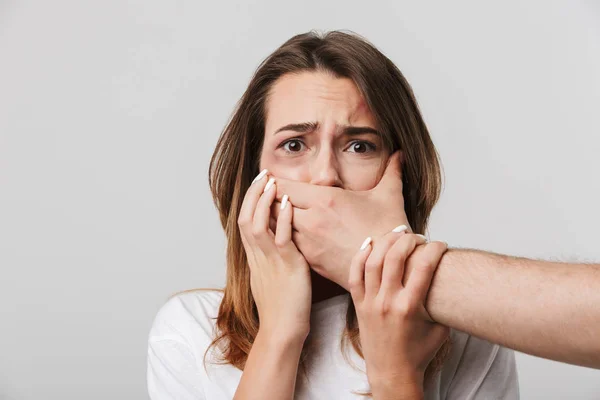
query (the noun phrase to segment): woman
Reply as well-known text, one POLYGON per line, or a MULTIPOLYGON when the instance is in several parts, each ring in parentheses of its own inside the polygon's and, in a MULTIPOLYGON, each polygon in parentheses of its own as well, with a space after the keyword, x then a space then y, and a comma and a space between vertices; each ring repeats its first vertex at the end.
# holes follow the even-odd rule
POLYGON ((441 179, 437 155, 408 83, 389 59, 358 35, 334 31, 322 37, 312 32, 293 37, 274 52, 258 68, 219 141, 211 161, 210 185, 227 237, 227 281, 224 290, 192 290, 174 296, 160 309, 150 333, 148 356, 148 388, 152 399, 354 399, 366 393, 376 399, 400 398, 455 399, 518 399, 517 378, 513 352, 430 322, 423 305, 435 267, 447 246, 438 242, 426 244, 423 236, 412 232, 425 232, 428 217, 439 196, 441 179), (324 279, 337 275, 326 266, 310 266, 295 245, 303 239, 292 228, 293 216, 303 211, 287 196, 276 202, 277 178, 298 180, 313 184, 337 186, 349 190, 370 190, 382 179, 403 179, 403 197, 389 200, 403 202, 408 221, 387 233, 357 244, 348 279, 324 279), (427 246, 415 263, 422 265, 404 277, 405 261, 417 246, 427 246), (402 159, 402 178, 389 170, 402 159))

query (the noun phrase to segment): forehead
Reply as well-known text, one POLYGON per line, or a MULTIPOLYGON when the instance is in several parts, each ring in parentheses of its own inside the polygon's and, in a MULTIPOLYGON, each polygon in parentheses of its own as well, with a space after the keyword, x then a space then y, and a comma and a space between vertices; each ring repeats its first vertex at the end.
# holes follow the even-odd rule
POLYGON ((270 132, 285 124, 315 121, 323 123, 334 122, 340 124, 351 124, 359 121, 373 124, 373 117, 364 100, 358 88, 350 78, 337 78, 324 72, 306 72, 295 74, 286 74, 279 78, 272 86, 266 104, 266 132, 270 132))

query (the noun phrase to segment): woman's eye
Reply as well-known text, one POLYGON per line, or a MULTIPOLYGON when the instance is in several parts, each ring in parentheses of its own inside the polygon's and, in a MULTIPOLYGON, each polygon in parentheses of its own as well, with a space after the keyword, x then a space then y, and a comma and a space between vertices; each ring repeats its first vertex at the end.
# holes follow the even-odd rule
POLYGON ((282 147, 283 147, 285 151, 292 153, 295 152, 299 152, 302 148, 303 144, 300 140, 296 139, 292 139, 284 143, 282 147))
POLYGON ((349 150, 350 152, 361 153, 365 153, 369 151, 374 151, 376 147, 372 144, 368 142, 364 141, 355 141, 349 146, 349 150))

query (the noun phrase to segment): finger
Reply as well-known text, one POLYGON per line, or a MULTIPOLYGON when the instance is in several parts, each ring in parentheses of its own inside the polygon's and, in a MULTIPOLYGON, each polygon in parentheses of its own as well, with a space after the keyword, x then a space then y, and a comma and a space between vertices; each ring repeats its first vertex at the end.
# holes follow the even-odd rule
MULTIPOLYGON (((311 216, 313 213, 309 210, 304 209, 296 207, 294 203, 292 206, 293 219, 292 217, 293 230, 298 230, 305 231, 310 230, 309 228, 311 221, 311 216)), ((281 203, 277 201, 274 201, 271 206, 271 218, 277 220, 278 216, 281 211, 281 203)), ((279 178, 276 179, 278 183, 277 187, 279 187, 279 178)), ((291 198, 291 196, 288 197, 291 198)))
MULTIPOLYGON (((273 208, 271 208, 271 214, 269 220, 269 227, 273 233, 276 233, 277 225, 277 219, 275 218, 274 217, 272 213, 273 208)), ((293 233, 297 233, 298 232, 295 228, 293 224, 294 215, 295 215, 294 211, 292 211, 292 231, 293 233)), ((294 210, 294 208, 291 209, 294 210)))
POLYGON ((355 303, 359 303, 363 301, 365 294, 365 285, 364 281, 365 273, 365 264, 372 250, 371 239, 370 237, 364 241, 362 246, 352 259, 350 267, 348 285, 352 298, 355 303))
POLYGON ((253 222, 255 210, 258 202, 268 181, 267 175, 268 171, 265 169, 258 175, 248 189, 244 197, 238 218, 238 223, 242 230, 242 235, 245 235, 244 231, 251 227, 253 222))
POLYGON ((410 295, 425 305, 427 294, 435 272, 441 258, 447 249, 447 244, 443 242, 431 242, 425 245, 424 251, 418 260, 415 260, 415 265, 410 277, 406 285, 406 289, 410 291, 410 295))
POLYGON ((274 187, 276 186, 275 178, 271 177, 265 186, 264 191, 260 197, 257 204, 253 219, 253 233, 255 237, 270 232, 269 227, 270 207, 275 197, 275 191, 274 187))
POLYGON ((288 194, 290 198, 294 199, 294 206, 297 208, 308 209, 317 204, 321 204, 326 203, 326 199, 333 197, 337 191, 343 190, 344 189, 334 187, 318 185, 314 185, 307 183, 278 178, 277 199, 281 200, 285 194, 288 194))
POLYGON ((372 252, 366 262, 365 269, 365 295, 368 297, 375 297, 379 293, 382 281, 382 273, 384 260, 387 253, 394 243, 398 238, 398 233, 390 232, 379 239, 374 243, 372 252))
POLYGON ((382 177, 382 180, 389 180, 395 183, 399 181, 401 184, 402 180, 402 166, 404 155, 401 150, 397 150, 397 151, 391 154, 388 160, 386 168, 382 177))
POLYGON ((403 287, 402 281, 405 268, 405 263, 408 257, 407 251, 410 251, 406 240, 400 241, 401 235, 408 233, 406 225, 404 230, 396 234, 397 238, 386 254, 384 259, 381 285, 380 289, 380 293, 384 294, 389 293, 394 293, 403 287))
POLYGON ((426 243, 426 239, 423 235, 410 233, 406 232, 400 236, 394 244, 394 250, 392 254, 390 254, 391 249, 385 254, 387 259, 388 253, 390 258, 388 261, 384 260, 383 270, 389 269, 386 274, 396 275, 391 278, 386 278, 383 282, 383 275, 380 291, 384 296, 387 293, 394 293, 391 291, 396 291, 402 287, 402 278, 404 274, 406 261, 409 256, 415 249, 418 245, 426 243))
POLYGON ((382 177, 374 189, 381 188, 390 188, 395 189, 394 192, 402 193, 402 160, 404 156, 402 151, 398 150, 389 157, 387 165, 382 177))
POLYGON ((291 251, 295 249, 295 247, 292 242, 292 208, 287 195, 286 194, 282 200, 281 207, 282 209, 277 222, 275 237, 275 243, 282 255, 289 255, 291 251))

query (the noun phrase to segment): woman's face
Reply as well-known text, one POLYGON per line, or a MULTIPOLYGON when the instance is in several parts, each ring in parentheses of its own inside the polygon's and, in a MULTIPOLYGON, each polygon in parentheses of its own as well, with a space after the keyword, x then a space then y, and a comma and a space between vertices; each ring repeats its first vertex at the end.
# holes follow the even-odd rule
POLYGON ((323 72, 305 72, 298 74, 288 74, 281 77, 274 83, 266 107, 266 119, 264 143, 260 161, 260 170, 267 168, 273 176, 320 185, 335 186, 352 190, 367 190, 372 188, 378 183, 389 154, 376 132, 374 119, 353 81, 346 78, 335 78, 323 72))

